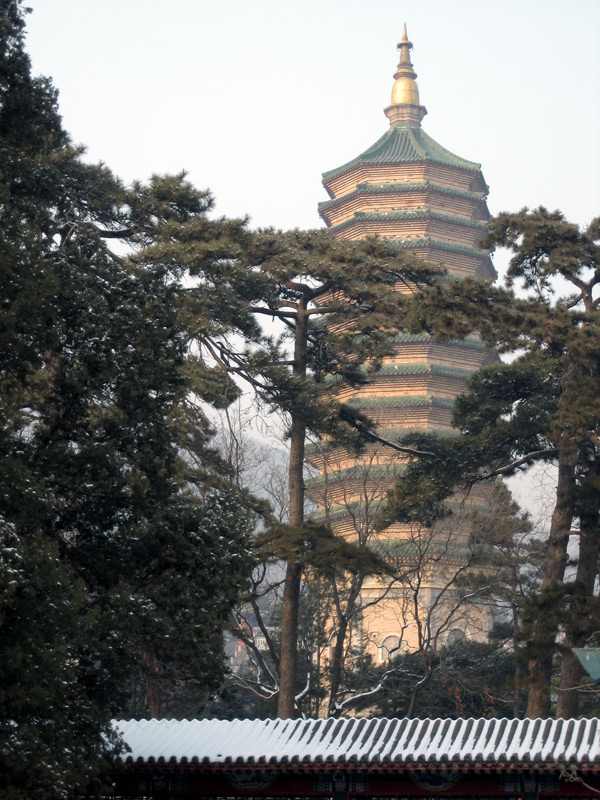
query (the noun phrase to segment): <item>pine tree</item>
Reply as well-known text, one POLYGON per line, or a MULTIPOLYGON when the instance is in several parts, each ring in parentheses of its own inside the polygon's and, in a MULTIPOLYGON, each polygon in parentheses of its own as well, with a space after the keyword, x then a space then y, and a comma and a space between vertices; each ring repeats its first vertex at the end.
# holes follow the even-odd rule
POLYGON ((569 647, 582 644, 598 622, 598 602, 593 590, 598 570, 598 549, 600 541, 600 484, 598 471, 600 408, 600 333, 597 295, 600 224, 596 219, 584 231, 566 221, 561 213, 542 209, 500 215, 493 221, 487 245, 507 246, 513 253, 508 272, 508 285, 520 284, 529 296, 517 299, 511 292, 472 281, 453 282, 445 291, 436 289, 423 298, 424 312, 439 336, 463 335, 474 328, 480 331, 487 343, 501 352, 518 350, 517 357, 509 363, 490 366, 472 377, 467 395, 456 402, 455 425, 465 434, 450 445, 419 438, 415 445, 432 452, 432 457, 413 465, 398 489, 388 512, 391 518, 402 512, 401 501, 408 491, 427 492, 430 504, 439 503, 461 479, 467 484, 498 475, 513 475, 541 460, 558 466, 557 496, 547 542, 539 590, 530 597, 521 617, 523 643, 528 659, 529 685, 527 716, 549 716, 553 655, 558 651, 558 630, 565 632, 562 682, 557 714, 577 717, 578 671, 569 647), (575 582, 567 579, 568 545, 571 535, 579 539, 579 558, 575 582), (572 293, 563 293, 565 284, 572 293))
MULTIPOLYGON (((593 593, 597 574, 600 542, 600 471, 598 467, 600 412, 600 335, 599 298, 595 296, 600 283, 599 262, 600 218, 583 230, 567 222, 559 212, 550 213, 541 208, 531 214, 499 215, 490 234, 498 245, 510 248, 513 252, 508 275, 511 281, 520 281, 537 295, 546 307, 543 335, 530 356, 540 380, 552 383, 554 390, 546 420, 537 435, 544 437, 548 455, 553 451, 558 467, 557 499, 551 523, 541 588, 527 609, 530 687, 527 714, 532 717, 548 715, 550 708, 550 683, 553 651, 561 622, 560 608, 568 597, 577 598, 565 622, 566 645, 581 645, 593 629, 589 624, 600 619, 598 602, 593 593), (574 584, 570 587, 565 574, 569 538, 574 528, 579 532, 579 562, 574 584), (557 278, 565 281, 572 293, 552 303, 557 278)), ((573 670, 575 659, 567 649, 564 654, 561 692, 556 712, 558 716, 577 717, 578 692, 574 690, 582 674, 573 670)))
POLYGON ((0 791, 9 798, 74 796, 101 775, 107 759, 119 751, 108 721, 117 713, 181 712, 178 693, 182 686, 203 696, 217 689, 223 674, 221 629, 249 569, 248 536, 253 527, 252 501, 227 481, 227 468, 211 443, 211 428, 200 403, 224 404, 237 390, 219 371, 196 361, 189 345, 198 330, 224 333, 236 327, 235 312, 219 308, 208 291, 202 297, 211 314, 191 320, 186 311, 186 239, 200 240, 215 276, 222 264, 221 254, 247 238, 244 221, 208 221, 211 195, 194 189, 183 176, 157 177, 125 189, 106 167, 87 165, 62 129, 55 90, 47 79, 32 77, 24 45, 24 22, 19 0, 9 0, 0 7, 0 279, 4 312, 0 324, 0 597, 0 791), (176 240, 178 257, 169 263, 143 255, 176 240), (141 687, 142 701, 136 708, 132 698, 141 687))
MULTIPOLYGON (((282 611, 279 674, 278 716, 286 718, 296 715, 297 653, 299 603, 302 569, 311 561, 345 557, 338 552, 341 546, 328 530, 304 521, 304 458, 307 433, 328 438, 352 449, 365 439, 376 439, 367 419, 335 397, 342 385, 361 385, 390 348, 390 335, 404 324, 414 324, 412 296, 423 285, 431 283, 438 273, 420 261, 407 258, 388 243, 373 239, 357 242, 337 241, 326 231, 282 233, 265 229, 254 234, 248 248, 240 254, 236 266, 242 273, 238 280, 230 261, 226 275, 247 298, 246 311, 256 317, 278 319, 286 331, 280 339, 265 338, 260 345, 241 351, 211 336, 198 335, 198 343, 227 373, 247 379, 261 399, 287 416, 290 447, 289 476, 289 524, 273 529, 280 534, 276 548, 280 557, 287 562, 282 611)), ((363 547, 365 569, 373 568, 373 555, 363 547)), ((192 274, 208 277, 202 269, 191 268, 192 274)), ((361 553, 352 553, 355 568, 361 553)))

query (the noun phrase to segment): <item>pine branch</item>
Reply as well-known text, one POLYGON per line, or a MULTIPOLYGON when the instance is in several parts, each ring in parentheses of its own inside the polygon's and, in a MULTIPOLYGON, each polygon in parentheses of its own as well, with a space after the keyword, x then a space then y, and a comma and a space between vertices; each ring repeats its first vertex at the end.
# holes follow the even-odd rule
POLYGON ((349 422, 349 424, 353 426, 360 434, 370 441, 377 442, 398 452, 417 457, 424 457, 435 458, 435 453, 428 451, 423 451, 397 444, 383 437, 371 430, 365 427, 361 421, 349 422))
POLYGON ((286 307, 291 306, 295 308, 298 306, 295 303, 284 301, 276 304, 277 307, 249 307, 247 310, 251 313, 261 314, 272 317, 276 317, 283 320, 285 318, 295 318, 296 314, 296 311, 283 311, 286 307))
POLYGON ((509 474, 520 466, 538 460, 554 457, 558 456, 558 449, 554 448, 549 448, 542 450, 533 452, 504 467, 498 468, 485 474, 476 476, 472 481, 475 482, 486 480, 499 475, 509 474))

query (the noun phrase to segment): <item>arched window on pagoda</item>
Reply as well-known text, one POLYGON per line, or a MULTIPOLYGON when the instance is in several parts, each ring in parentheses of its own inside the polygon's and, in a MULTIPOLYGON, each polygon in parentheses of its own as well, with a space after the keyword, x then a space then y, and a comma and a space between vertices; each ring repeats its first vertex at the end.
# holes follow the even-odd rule
POLYGON ((446 646, 451 647, 459 642, 466 641, 467 637, 466 633, 461 629, 457 628, 453 628, 448 631, 446 639, 446 646))
POLYGON ((386 662, 391 660, 406 652, 407 648, 406 642, 398 635, 393 634, 385 637, 381 643, 379 650, 379 658, 381 662, 386 662))

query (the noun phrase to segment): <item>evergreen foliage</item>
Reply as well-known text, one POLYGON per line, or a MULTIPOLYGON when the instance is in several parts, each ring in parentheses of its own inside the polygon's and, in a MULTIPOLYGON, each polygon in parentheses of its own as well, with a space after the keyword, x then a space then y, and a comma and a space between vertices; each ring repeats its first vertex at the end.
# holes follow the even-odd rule
POLYGON ((243 222, 209 222, 210 195, 195 190, 182 176, 158 177, 127 189, 103 166, 88 166, 61 127, 56 93, 48 79, 32 78, 24 44, 23 12, 17 0, 9 0, 0 7, 0 277, 3 304, 0 329, 0 583, 0 793, 9 798, 69 797, 92 786, 118 748, 108 722, 114 715, 181 713, 179 695, 185 691, 207 698, 223 677, 222 632, 224 621, 249 570, 248 536, 254 525, 250 499, 233 488, 211 442, 211 430, 199 400, 223 405, 225 392, 235 397, 234 385, 190 356, 190 343, 199 330, 241 329, 222 297, 227 288, 217 275, 222 251, 247 236, 243 222), (200 242, 221 297, 206 286, 196 289, 210 314, 186 317, 186 240, 200 242), (157 258, 157 249, 177 240, 178 258, 157 258))
MULTIPOLYGON (((497 643, 482 643, 462 641, 442 649, 432 657, 431 676, 418 695, 412 715, 421 718, 513 717, 513 686, 514 666, 512 654, 507 650, 498 649, 497 643)), ((415 685, 427 678, 421 653, 399 655, 393 658, 393 663, 374 669, 368 659, 359 665, 353 677, 353 690, 359 699, 362 686, 369 689, 381 681, 383 687, 375 696, 367 694, 362 703, 369 713, 386 718, 405 717, 409 709, 415 685)), ((357 708, 362 708, 358 699, 357 708)))
POLYGON ((427 437, 410 437, 415 446, 432 452, 432 456, 412 465, 395 488, 384 521, 404 517, 406 499, 417 495, 432 507, 443 502, 457 481, 466 485, 498 475, 518 474, 539 460, 558 465, 557 494, 538 591, 530 595, 522 614, 521 640, 529 662, 528 716, 548 716, 551 706, 552 657, 560 651, 563 655, 562 686, 556 714, 577 717, 577 686, 582 676, 570 647, 583 645, 600 621, 598 601, 593 589, 597 578, 600 531, 599 429, 600 423, 600 352, 598 240, 600 231, 598 219, 583 230, 565 221, 561 213, 541 209, 500 215, 492 221, 487 245, 507 246, 513 253, 508 272, 508 285, 519 284, 529 296, 517 298, 509 290, 492 288, 471 280, 452 283, 447 291, 435 289, 422 299, 424 316, 435 306, 441 313, 427 316, 437 336, 462 335, 478 329, 488 344, 500 351, 518 351, 513 362, 488 367, 471 377, 468 393, 457 401, 454 422, 464 435, 453 440, 435 442, 427 437), (579 553, 574 581, 567 574, 569 537, 578 537, 579 553), (564 644, 558 645, 558 631, 565 632, 564 644))
MULTIPOLYGON (((282 613, 278 690, 279 695, 278 716, 285 718, 296 715, 297 645, 300 588, 302 569, 314 556, 347 559, 352 546, 347 544, 340 553, 340 544, 325 530, 304 524, 304 454, 307 434, 325 437, 354 450, 363 442, 376 437, 367 418, 340 399, 339 390, 346 386, 361 386, 391 347, 391 336, 405 325, 420 324, 413 316, 413 296, 422 286, 431 284, 440 272, 406 255, 387 242, 371 238, 355 242, 334 239, 328 231, 292 231, 284 233, 264 229, 253 236, 251 246, 237 263, 254 294, 245 309, 252 315, 280 320, 286 331, 281 337, 263 340, 260 348, 241 350, 199 335, 197 340, 226 372, 247 379, 262 400, 287 417, 290 443, 289 489, 290 507, 288 526, 279 526, 280 544, 275 554, 287 561, 282 613)), ((372 565, 372 556, 365 547, 356 550, 352 569, 362 561, 367 572, 372 565)), ((227 276, 235 276, 230 262, 227 276)))

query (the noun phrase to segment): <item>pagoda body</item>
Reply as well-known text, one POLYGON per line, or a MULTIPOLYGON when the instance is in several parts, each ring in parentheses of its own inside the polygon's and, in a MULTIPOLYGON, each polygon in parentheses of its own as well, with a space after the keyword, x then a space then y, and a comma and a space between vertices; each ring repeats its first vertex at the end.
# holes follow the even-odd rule
MULTIPOLYGON (((425 639, 436 649, 459 638, 486 640, 492 620, 486 607, 459 602, 451 583, 469 561, 470 509, 490 509, 490 487, 477 488, 459 502, 463 512, 429 530, 397 524, 378 534, 372 522, 405 458, 382 445, 370 445, 357 458, 338 448, 313 448, 309 459, 320 474, 309 482, 308 494, 320 508, 315 517, 329 523, 339 535, 369 544, 396 564, 406 580, 392 581, 369 577, 362 583, 357 601, 363 612, 354 615, 348 627, 349 647, 368 653, 380 664, 397 651, 422 649, 425 639)), ((375 144, 344 165, 323 174, 323 182, 330 198, 319 206, 320 215, 338 238, 357 239, 372 235, 388 238, 408 253, 445 268, 451 278, 471 276, 492 281, 496 277, 489 252, 478 245, 490 216, 486 203, 487 189, 479 164, 463 159, 442 147, 423 131, 420 124, 427 111, 420 103, 405 26, 390 107, 384 109, 391 127, 375 144)), ((425 334, 398 334, 393 343, 393 352, 365 387, 344 389, 339 395, 373 419, 381 436, 391 439, 415 429, 451 435, 453 404, 473 372, 498 359, 476 337, 440 344, 425 334)), ((337 625, 332 611, 332 633, 337 625)))

